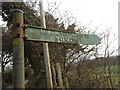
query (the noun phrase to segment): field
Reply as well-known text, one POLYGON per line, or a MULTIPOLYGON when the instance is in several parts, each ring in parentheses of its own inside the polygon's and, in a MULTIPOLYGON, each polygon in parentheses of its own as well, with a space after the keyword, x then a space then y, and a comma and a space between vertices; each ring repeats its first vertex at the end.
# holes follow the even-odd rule
POLYGON ((116 65, 115 66, 111 66, 101 67, 96 68, 95 72, 97 73, 101 73, 106 71, 104 70, 108 70, 112 73, 114 73, 119 74, 120 66, 116 65))
POLYGON ((120 66, 116 65, 114 66, 98 67, 90 69, 91 68, 84 69, 86 68, 81 68, 79 72, 78 73, 77 69, 72 69, 69 73, 69 79, 70 85, 74 87, 78 87, 80 86, 81 89, 81 87, 84 88, 116 88, 120 85, 118 83, 120 80, 120 75, 119 70, 120 66), (76 82, 76 86, 75 85, 76 82), (71 83, 72 82, 74 83, 71 83), (79 83, 81 84, 78 84, 79 83))

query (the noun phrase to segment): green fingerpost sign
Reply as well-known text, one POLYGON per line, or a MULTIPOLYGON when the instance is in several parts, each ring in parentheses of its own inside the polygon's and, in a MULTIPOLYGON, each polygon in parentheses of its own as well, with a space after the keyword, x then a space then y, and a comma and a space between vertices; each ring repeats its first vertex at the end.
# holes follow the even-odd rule
POLYGON ((90 34, 83 34, 68 32, 54 30, 42 28, 33 26, 27 26, 26 24, 25 35, 25 36, 27 40, 38 41, 48 42, 61 43, 77 44, 85 44, 83 45, 90 44, 88 45, 96 44, 100 42, 100 38, 96 35, 90 34))

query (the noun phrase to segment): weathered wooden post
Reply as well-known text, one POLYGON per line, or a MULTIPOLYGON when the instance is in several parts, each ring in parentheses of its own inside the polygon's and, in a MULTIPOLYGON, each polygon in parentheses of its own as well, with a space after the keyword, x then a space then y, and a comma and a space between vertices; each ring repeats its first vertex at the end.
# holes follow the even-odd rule
POLYGON ((23 32, 23 28, 21 27, 23 24, 23 11, 22 11, 18 9, 16 9, 15 11, 14 9, 13 16, 13 26, 12 30, 13 42, 13 88, 20 88, 24 89, 25 88, 24 79, 24 43, 23 36, 24 38, 23 32))
POLYGON ((68 78, 66 70, 63 68, 64 67, 62 63, 63 72, 63 80, 64 86, 65 88, 69 88, 68 78))
POLYGON ((65 88, 69 88, 68 78, 66 77, 64 77, 64 80, 65 88))
POLYGON ((54 88, 57 87, 56 76, 56 72, 54 67, 53 65, 51 69, 52 69, 53 82, 54 88))
POLYGON ((63 88, 63 83, 62 76, 60 63, 56 63, 57 74, 58 78, 58 83, 60 88, 63 88))
MULTIPOLYGON (((46 74, 47 84, 47 88, 51 88, 51 90, 52 90, 53 86, 52 77, 51 70, 50 59, 49 52, 48 43, 43 43, 44 57, 45 62, 46 74)), ((40 11, 41 19, 40 17, 41 23, 41 27, 46 28, 45 16, 43 8, 43 0, 39 0, 40 2, 40 11)))

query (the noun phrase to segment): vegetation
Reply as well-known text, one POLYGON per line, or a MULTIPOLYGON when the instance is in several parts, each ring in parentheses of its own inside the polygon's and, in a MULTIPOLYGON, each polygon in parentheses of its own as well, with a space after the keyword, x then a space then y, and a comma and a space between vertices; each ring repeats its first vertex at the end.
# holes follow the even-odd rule
MULTIPOLYGON (((114 59, 115 57, 110 61, 111 63, 113 61, 112 65, 107 64, 106 68, 104 65, 102 66, 97 65, 98 62, 95 60, 89 60, 78 62, 75 63, 71 65, 69 72, 69 83, 72 89, 74 86, 74 88, 78 87, 79 88, 87 88, 85 87, 94 88, 116 88, 118 87, 118 83, 119 71, 118 73, 119 67, 117 63, 116 64, 117 60, 116 58, 116 60, 114 59), (79 62, 79 66, 78 64, 79 62), (76 83, 77 81, 77 85, 76 83)), ((106 63, 101 61, 103 60, 102 59, 99 59, 100 63, 104 64, 106 63)), ((107 62, 109 62, 109 60, 110 59, 106 59, 107 62)))
MULTIPOLYGON (((90 47, 89 45, 78 45, 50 43, 49 42, 49 47, 52 72, 54 88, 59 87, 58 82, 58 78, 56 74, 56 63, 60 63, 62 71, 63 81, 64 87, 66 87, 67 78, 68 80, 70 89, 71 88, 114 88, 118 87, 118 83, 117 79, 119 75, 114 72, 113 71, 117 69, 117 59, 109 59, 109 57, 107 57, 99 58, 96 54, 99 47, 99 45, 94 45, 90 47), (91 54, 96 58, 94 60, 90 60, 91 54), (111 68, 115 67, 115 69, 111 68)), ((12 85, 12 69, 5 69, 10 63, 12 67, 12 39, 11 32, 10 28, 12 24, 12 15, 11 10, 12 10, 16 9, 14 8, 21 9, 25 12, 25 24, 27 24, 37 26, 41 26, 40 22, 40 17, 36 10, 34 9, 33 4, 34 3, 30 4, 22 2, 3 2, 2 5, 3 9, 2 16, 4 21, 7 21, 7 27, 10 29, 6 30, 5 28, 1 29, 3 30, 2 36, 3 42, 2 58, 3 58, 2 62, 3 87, 5 87, 9 85, 12 85)), ((26 84, 26 88, 45 88, 46 86, 46 79, 45 72, 46 74, 43 53, 43 47, 41 42, 39 42, 25 41, 25 79, 26 79, 30 81, 26 84)), ((81 26, 81 27, 76 29, 77 25, 75 23, 69 24, 72 22, 67 19, 71 18, 67 16, 65 17, 68 22, 63 21, 62 17, 56 18, 54 17, 50 11, 45 13, 46 23, 47 28, 55 29, 58 30, 76 32, 83 33, 86 27, 85 26, 81 26), (66 27, 65 23, 69 23, 66 27)))

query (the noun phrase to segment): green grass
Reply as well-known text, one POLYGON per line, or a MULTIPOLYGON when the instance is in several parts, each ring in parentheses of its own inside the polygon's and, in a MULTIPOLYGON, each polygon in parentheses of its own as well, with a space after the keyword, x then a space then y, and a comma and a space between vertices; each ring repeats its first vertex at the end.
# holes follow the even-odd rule
MULTIPOLYGON (((111 73, 115 73, 118 74, 120 69, 120 66, 116 65, 117 66, 110 66, 110 71, 111 73)), ((108 65, 107 67, 99 67, 95 69, 96 74, 97 73, 101 73, 106 72, 104 71, 109 69, 108 65)))

